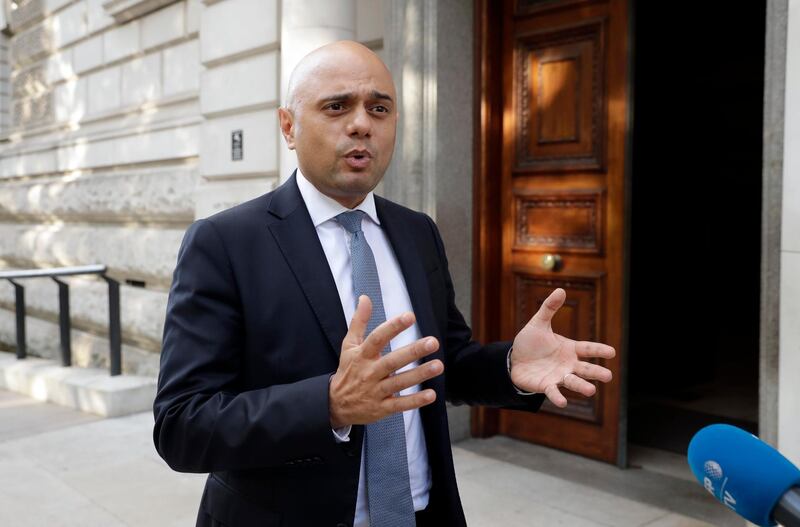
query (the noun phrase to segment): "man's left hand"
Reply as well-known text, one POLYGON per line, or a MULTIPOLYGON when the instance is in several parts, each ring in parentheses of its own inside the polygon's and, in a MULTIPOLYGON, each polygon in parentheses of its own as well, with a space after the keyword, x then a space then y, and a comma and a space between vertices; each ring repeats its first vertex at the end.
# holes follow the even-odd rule
POLYGON ((560 288, 553 291, 543 303, 539 310, 515 337, 511 354, 511 381, 521 390, 531 392, 544 393, 552 403, 561 408, 567 407, 567 400, 559 389, 559 385, 588 397, 594 395, 596 388, 592 381, 608 382, 613 378, 610 369, 585 361, 589 359, 598 358, 610 359, 616 355, 613 347, 599 343, 573 340, 554 333, 551 324, 553 316, 565 304, 566 292, 560 288))

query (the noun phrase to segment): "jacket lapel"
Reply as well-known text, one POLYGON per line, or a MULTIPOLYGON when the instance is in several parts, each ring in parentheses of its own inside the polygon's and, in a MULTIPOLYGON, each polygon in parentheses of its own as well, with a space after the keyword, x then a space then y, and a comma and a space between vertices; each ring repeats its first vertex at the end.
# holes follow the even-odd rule
MULTIPOLYGON (((444 352, 445 343, 439 333, 431 301, 427 272, 413 236, 420 233, 412 233, 408 225, 400 221, 398 215, 391 213, 389 209, 394 204, 376 196, 376 209, 381 223, 393 248, 405 279, 408 292, 417 321, 422 336, 433 336, 440 340, 440 348, 434 353, 423 358, 422 362, 437 358, 446 363, 444 352)), ((443 452, 440 445, 449 445, 449 437, 447 433, 446 392, 444 375, 440 375, 422 383, 423 388, 433 388, 437 393, 437 399, 433 404, 420 407, 420 413, 432 468, 434 480, 440 480, 446 473, 446 469, 442 467, 443 459, 451 455, 449 447, 443 452), (439 448, 438 454, 434 452, 433 448, 439 448)))
POLYGON ((269 228, 283 255, 296 277, 331 346, 333 352, 338 358, 342 343, 347 331, 347 325, 336 285, 315 229, 296 183, 296 173, 289 180, 274 191, 268 211, 282 220, 271 224, 269 228))
POLYGON ((393 248, 405 280, 407 289, 421 334, 425 336, 433 336, 440 337, 431 304, 430 297, 430 291, 426 273, 412 233, 407 225, 398 220, 398 216, 390 213, 387 209, 392 205, 382 198, 376 197, 376 210, 382 226, 393 248))

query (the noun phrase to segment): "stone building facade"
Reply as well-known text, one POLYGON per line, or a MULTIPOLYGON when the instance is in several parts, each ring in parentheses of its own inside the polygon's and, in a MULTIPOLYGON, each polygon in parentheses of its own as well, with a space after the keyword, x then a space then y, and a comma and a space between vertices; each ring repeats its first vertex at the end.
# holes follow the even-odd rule
MULTIPOLYGON (((295 160, 281 142, 276 113, 291 68, 306 53, 324 43, 343 38, 359 40, 380 54, 393 72, 403 106, 395 158, 379 190, 385 196, 434 216, 445 238, 459 304, 465 314, 471 313, 472 263, 472 161, 474 123, 474 1, 468 0, 2 0, 0 44, 0 268, 49 267, 101 263, 122 283, 123 371, 156 375, 168 289, 182 235, 190 222, 271 190, 291 174, 295 160)), ((800 384, 796 383, 800 361, 800 145, 800 0, 768 0, 767 69, 765 88, 765 191, 761 395, 760 422, 766 436, 800 462, 800 384)), ((70 278, 73 361, 79 365, 104 365, 107 360, 107 288, 101 280, 70 278)), ((55 357, 59 349, 57 286, 50 280, 29 280, 26 285, 28 348, 33 354, 55 357)), ((0 284, 0 348, 11 349, 16 341, 13 288, 0 284)), ((469 412, 454 408, 452 418, 455 439, 469 434, 469 412)))
MULTIPOLYGON (((275 0, 182 1, 25 0, 9 4, 8 28, 0 46, 0 134, 0 174, 3 190, 0 199, 0 257, 3 267, 50 267, 100 263, 109 266, 110 275, 121 281, 124 372, 155 375, 170 276, 184 230, 194 220, 270 190, 279 182, 280 149, 276 110, 279 99, 282 21, 290 13, 275 0), (241 160, 232 160, 232 133, 239 132, 244 144, 241 160)), ((78 277, 70 279, 74 362, 79 365, 102 364, 106 361, 107 292, 103 281, 78 277)), ((29 351, 50 357, 58 352, 58 298, 55 284, 49 280, 25 281, 29 351)), ((359 38, 380 50, 383 26, 381 4, 372 2, 357 13, 353 2, 347 32, 340 37, 359 38)), ((7 346, 15 342, 13 288, 0 287, 0 340, 7 346)))
MULTIPOLYGON (((5 42, 12 71, 7 83, 11 96, 10 117, 3 125, 0 151, 3 192, 0 201, 0 252, 4 267, 48 267, 102 263, 121 281, 124 371, 155 374, 162 321, 170 275, 182 233, 195 216, 194 197, 199 171, 198 153, 202 122, 199 97, 201 3, 196 1, 166 2, 104 2, 100 0, 62 1, 36 0, 12 3, 5 42)), ((70 281, 74 361, 79 365, 103 363, 106 357, 107 293, 102 281, 73 277, 70 281)), ((26 283, 28 346, 32 353, 48 356, 58 352, 58 301, 52 280, 31 280, 26 283)), ((13 294, 4 286, 0 295, 0 341, 14 342, 13 294)))

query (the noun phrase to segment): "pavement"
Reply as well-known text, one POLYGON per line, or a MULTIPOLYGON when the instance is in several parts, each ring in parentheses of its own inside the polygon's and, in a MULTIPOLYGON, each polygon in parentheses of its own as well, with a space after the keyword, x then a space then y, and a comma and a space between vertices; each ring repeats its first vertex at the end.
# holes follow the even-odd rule
MULTIPOLYGON (((151 437, 153 419, 150 413, 105 419, 0 390, 0 526, 15 527, 113 527, 122 526, 151 527, 193 526, 206 475, 173 473, 155 452, 151 437)), ((487 440, 469 439, 453 446, 455 462, 464 509, 470 526, 673 527, 744 526, 745 522, 710 498, 692 478, 682 457, 638 448, 631 453, 632 468, 626 470, 501 436, 487 440)))

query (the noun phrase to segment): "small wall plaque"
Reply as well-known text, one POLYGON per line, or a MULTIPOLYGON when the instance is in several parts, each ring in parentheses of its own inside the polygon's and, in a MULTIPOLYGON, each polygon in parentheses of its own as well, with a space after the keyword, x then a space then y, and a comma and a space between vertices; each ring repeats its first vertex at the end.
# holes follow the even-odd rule
POLYGON ((241 161, 243 158, 243 130, 233 130, 232 133, 232 161, 241 161))

